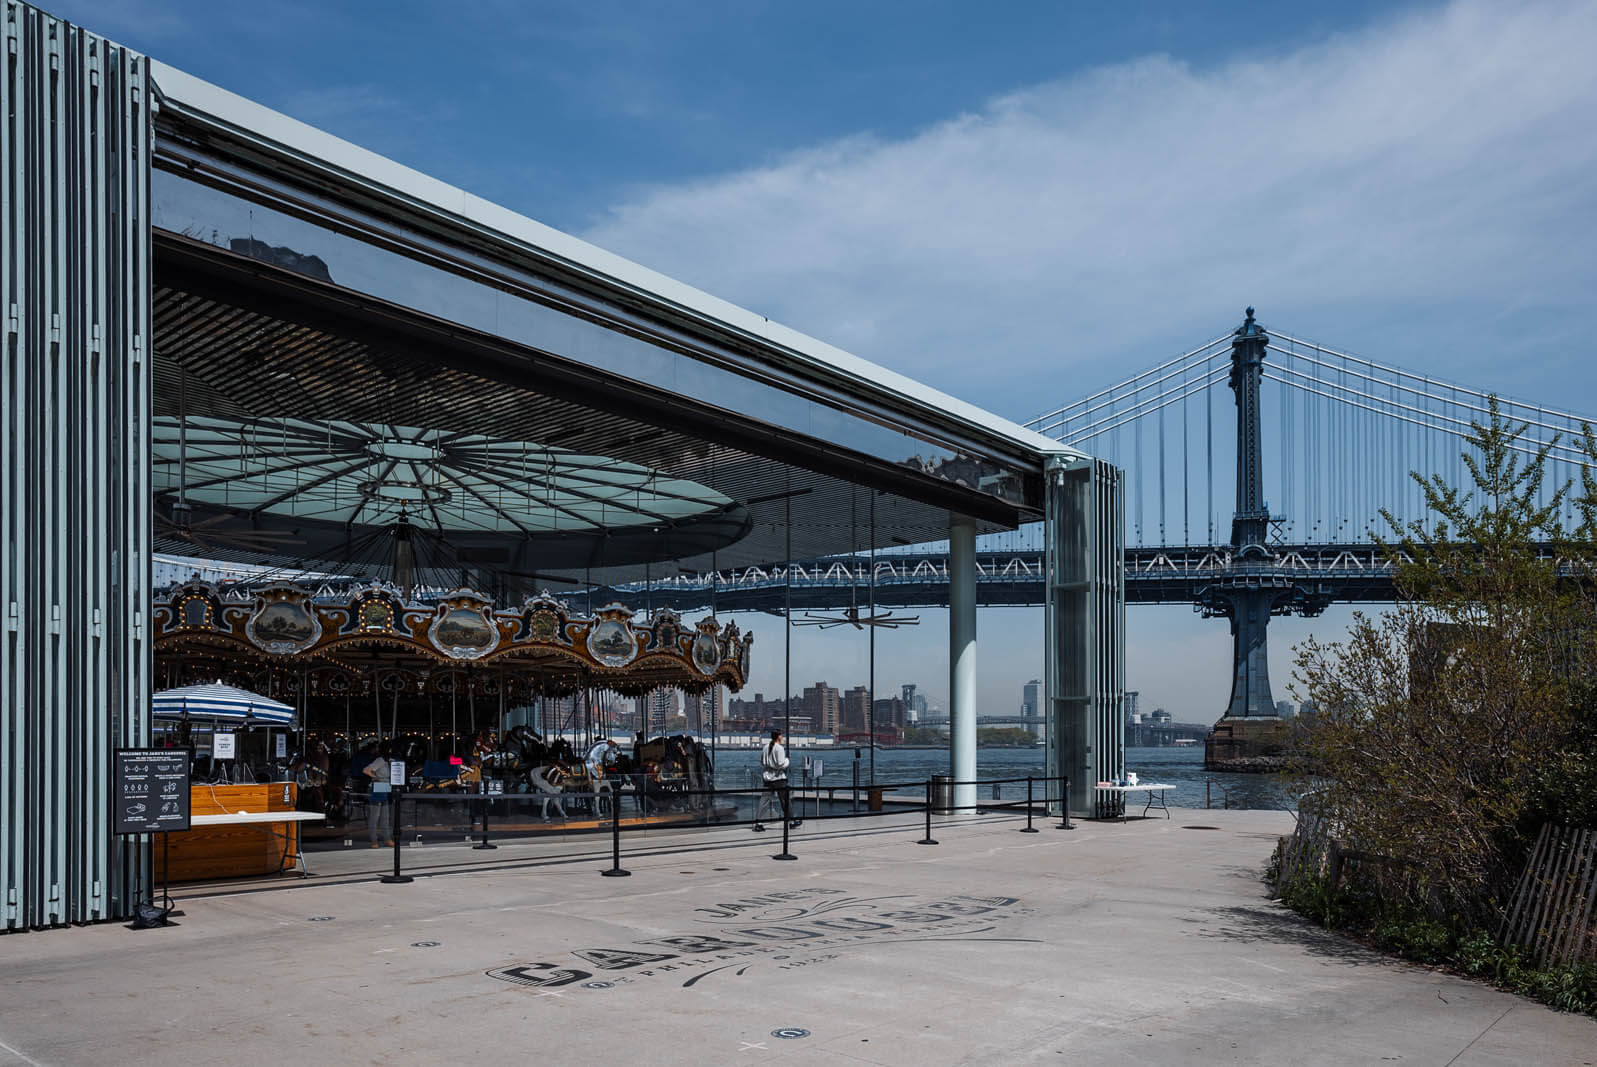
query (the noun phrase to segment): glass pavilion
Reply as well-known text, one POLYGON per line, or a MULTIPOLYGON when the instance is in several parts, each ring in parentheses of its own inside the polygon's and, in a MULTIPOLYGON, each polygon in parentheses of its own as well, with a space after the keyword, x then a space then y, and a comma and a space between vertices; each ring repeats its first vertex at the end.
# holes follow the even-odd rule
POLYGON ((8 729, 0 733, 0 873, 7 929, 124 917, 149 891, 149 840, 111 834, 108 771, 113 748, 149 743, 153 676, 152 558, 158 550, 352 575, 393 565, 360 549, 403 517, 436 545, 414 556, 414 582, 450 588, 468 582, 505 604, 525 597, 896 545, 948 540, 954 775, 974 778, 976 610, 974 536, 1043 521, 1048 549, 1044 643, 1050 767, 1071 778, 1070 808, 1089 814, 1092 782, 1120 773, 1123 611, 1120 473, 1110 466, 938 392, 295 121, 23 4, 8 3, 11 64, 5 95, 3 273, 9 312, 0 388, 0 525, 6 540, 0 587, 7 623, 0 663, 8 729))

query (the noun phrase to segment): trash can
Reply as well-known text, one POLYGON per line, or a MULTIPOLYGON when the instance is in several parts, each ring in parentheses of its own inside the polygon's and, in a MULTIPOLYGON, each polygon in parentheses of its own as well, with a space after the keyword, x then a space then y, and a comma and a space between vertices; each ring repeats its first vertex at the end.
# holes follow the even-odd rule
POLYGON ((953 806, 954 780, 951 775, 933 775, 931 781, 931 804, 934 812, 940 814, 948 814, 952 812, 953 806))
POLYGON ((885 786, 867 786, 867 809, 872 812, 879 812, 883 810, 883 798, 885 786))

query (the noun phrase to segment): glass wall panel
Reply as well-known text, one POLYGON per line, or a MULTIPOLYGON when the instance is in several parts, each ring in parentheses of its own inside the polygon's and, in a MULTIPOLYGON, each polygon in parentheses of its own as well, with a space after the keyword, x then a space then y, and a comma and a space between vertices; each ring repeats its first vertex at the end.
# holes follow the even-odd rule
MULTIPOLYGON (((984 492, 1015 506, 1037 509, 1041 500, 1028 499, 1028 474, 1034 470, 1026 461, 881 421, 793 391, 797 386, 761 380, 715 361, 714 342, 470 251, 349 212, 313 218, 304 200, 291 212, 158 166, 153 179, 152 212, 155 227, 399 305, 787 431, 984 492)), ((728 350, 723 357, 729 365, 738 358, 728 350)))

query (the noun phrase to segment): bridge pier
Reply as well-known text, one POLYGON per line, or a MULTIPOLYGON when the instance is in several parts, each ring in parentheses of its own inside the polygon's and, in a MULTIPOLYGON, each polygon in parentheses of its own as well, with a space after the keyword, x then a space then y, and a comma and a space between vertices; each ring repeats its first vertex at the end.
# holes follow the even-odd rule
POLYGON ((1228 617, 1233 638, 1233 684, 1227 709, 1205 742, 1205 769, 1224 771, 1280 769, 1283 725, 1277 715, 1268 670, 1267 626, 1272 616, 1291 609, 1298 592, 1291 581, 1265 573, 1245 576, 1205 589, 1198 602, 1205 615, 1228 617))
POLYGON ((1227 709, 1205 743, 1205 767, 1211 770, 1275 770, 1282 764, 1282 724, 1276 713, 1269 680, 1267 633, 1269 620, 1283 602, 1290 604, 1297 592, 1292 583, 1271 573, 1267 543, 1271 517, 1262 494, 1261 389, 1263 365, 1270 338, 1248 307, 1244 323, 1234 332, 1229 380, 1237 406, 1236 503, 1232 526, 1232 545, 1239 564, 1237 576, 1203 590, 1197 603, 1206 616, 1225 615, 1230 621, 1234 644, 1233 686, 1227 709))

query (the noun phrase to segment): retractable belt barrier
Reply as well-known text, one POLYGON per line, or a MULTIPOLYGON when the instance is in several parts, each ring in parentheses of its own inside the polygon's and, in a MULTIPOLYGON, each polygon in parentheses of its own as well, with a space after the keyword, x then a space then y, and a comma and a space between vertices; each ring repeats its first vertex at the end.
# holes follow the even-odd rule
MULTIPOLYGON (((1057 802, 1062 818, 1056 829, 1072 830, 1068 808, 1069 779, 1063 776, 960 780, 939 776, 915 782, 873 783, 868 788, 899 794, 910 789, 922 794, 915 801, 890 796, 893 806, 867 812, 845 811, 810 816, 817 821, 923 815, 926 831, 917 844, 938 845, 932 837, 933 785, 949 790, 956 786, 1000 786, 1026 783, 1026 799, 957 805, 949 801, 936 809, 948 814, 965 810, 980 812, 1025 810, 1026 826, 1017 832, 1038 833, 1032 822, 1038 806, 1036 794, 1039 782, 1042 787, 1041 806, 1045 814, 1057 802)), ((469 806, 482 805, 480 839, 474 849, 497 849, 489 840, 488 818, 491 803, 545 802, 555 795, 540 793, 449 793, 396 791, 392 793, 393 872, 380 878, 384 884, 403 884, 414 880, 402 872, 402 803, 410 799, 419 841, 418 803, 463 803, 469 806)), ((604 818, 604 800, 608 800, 611 843, 611 866, 600 873, 613 878, 632 874, 621 866, 621 842, 624 827, 619 804, 624 795, 633 796, 638 812, 632 831, 647 828, 649 797, 646 790, 627 795, 615 790, 559 794, 559 800, 592 800, 596 818, 604 818)), ((715 797, 752 797, 757 803, 775 792, 771 787, 735 789, 675 790, 667 795, 672 802, 695 797, 709 798, 699 811, 699 825, 735 826, 744 825, 762 826, 762 820, 720 816, 714 808, 715 797)), ((798 859, 790 850, 790 831, 803 821, 782 811, 782 851, 771 858, 789 861, 798 859)), ((472 815, 472 832, 476 832, 476 814, 472 815)))

